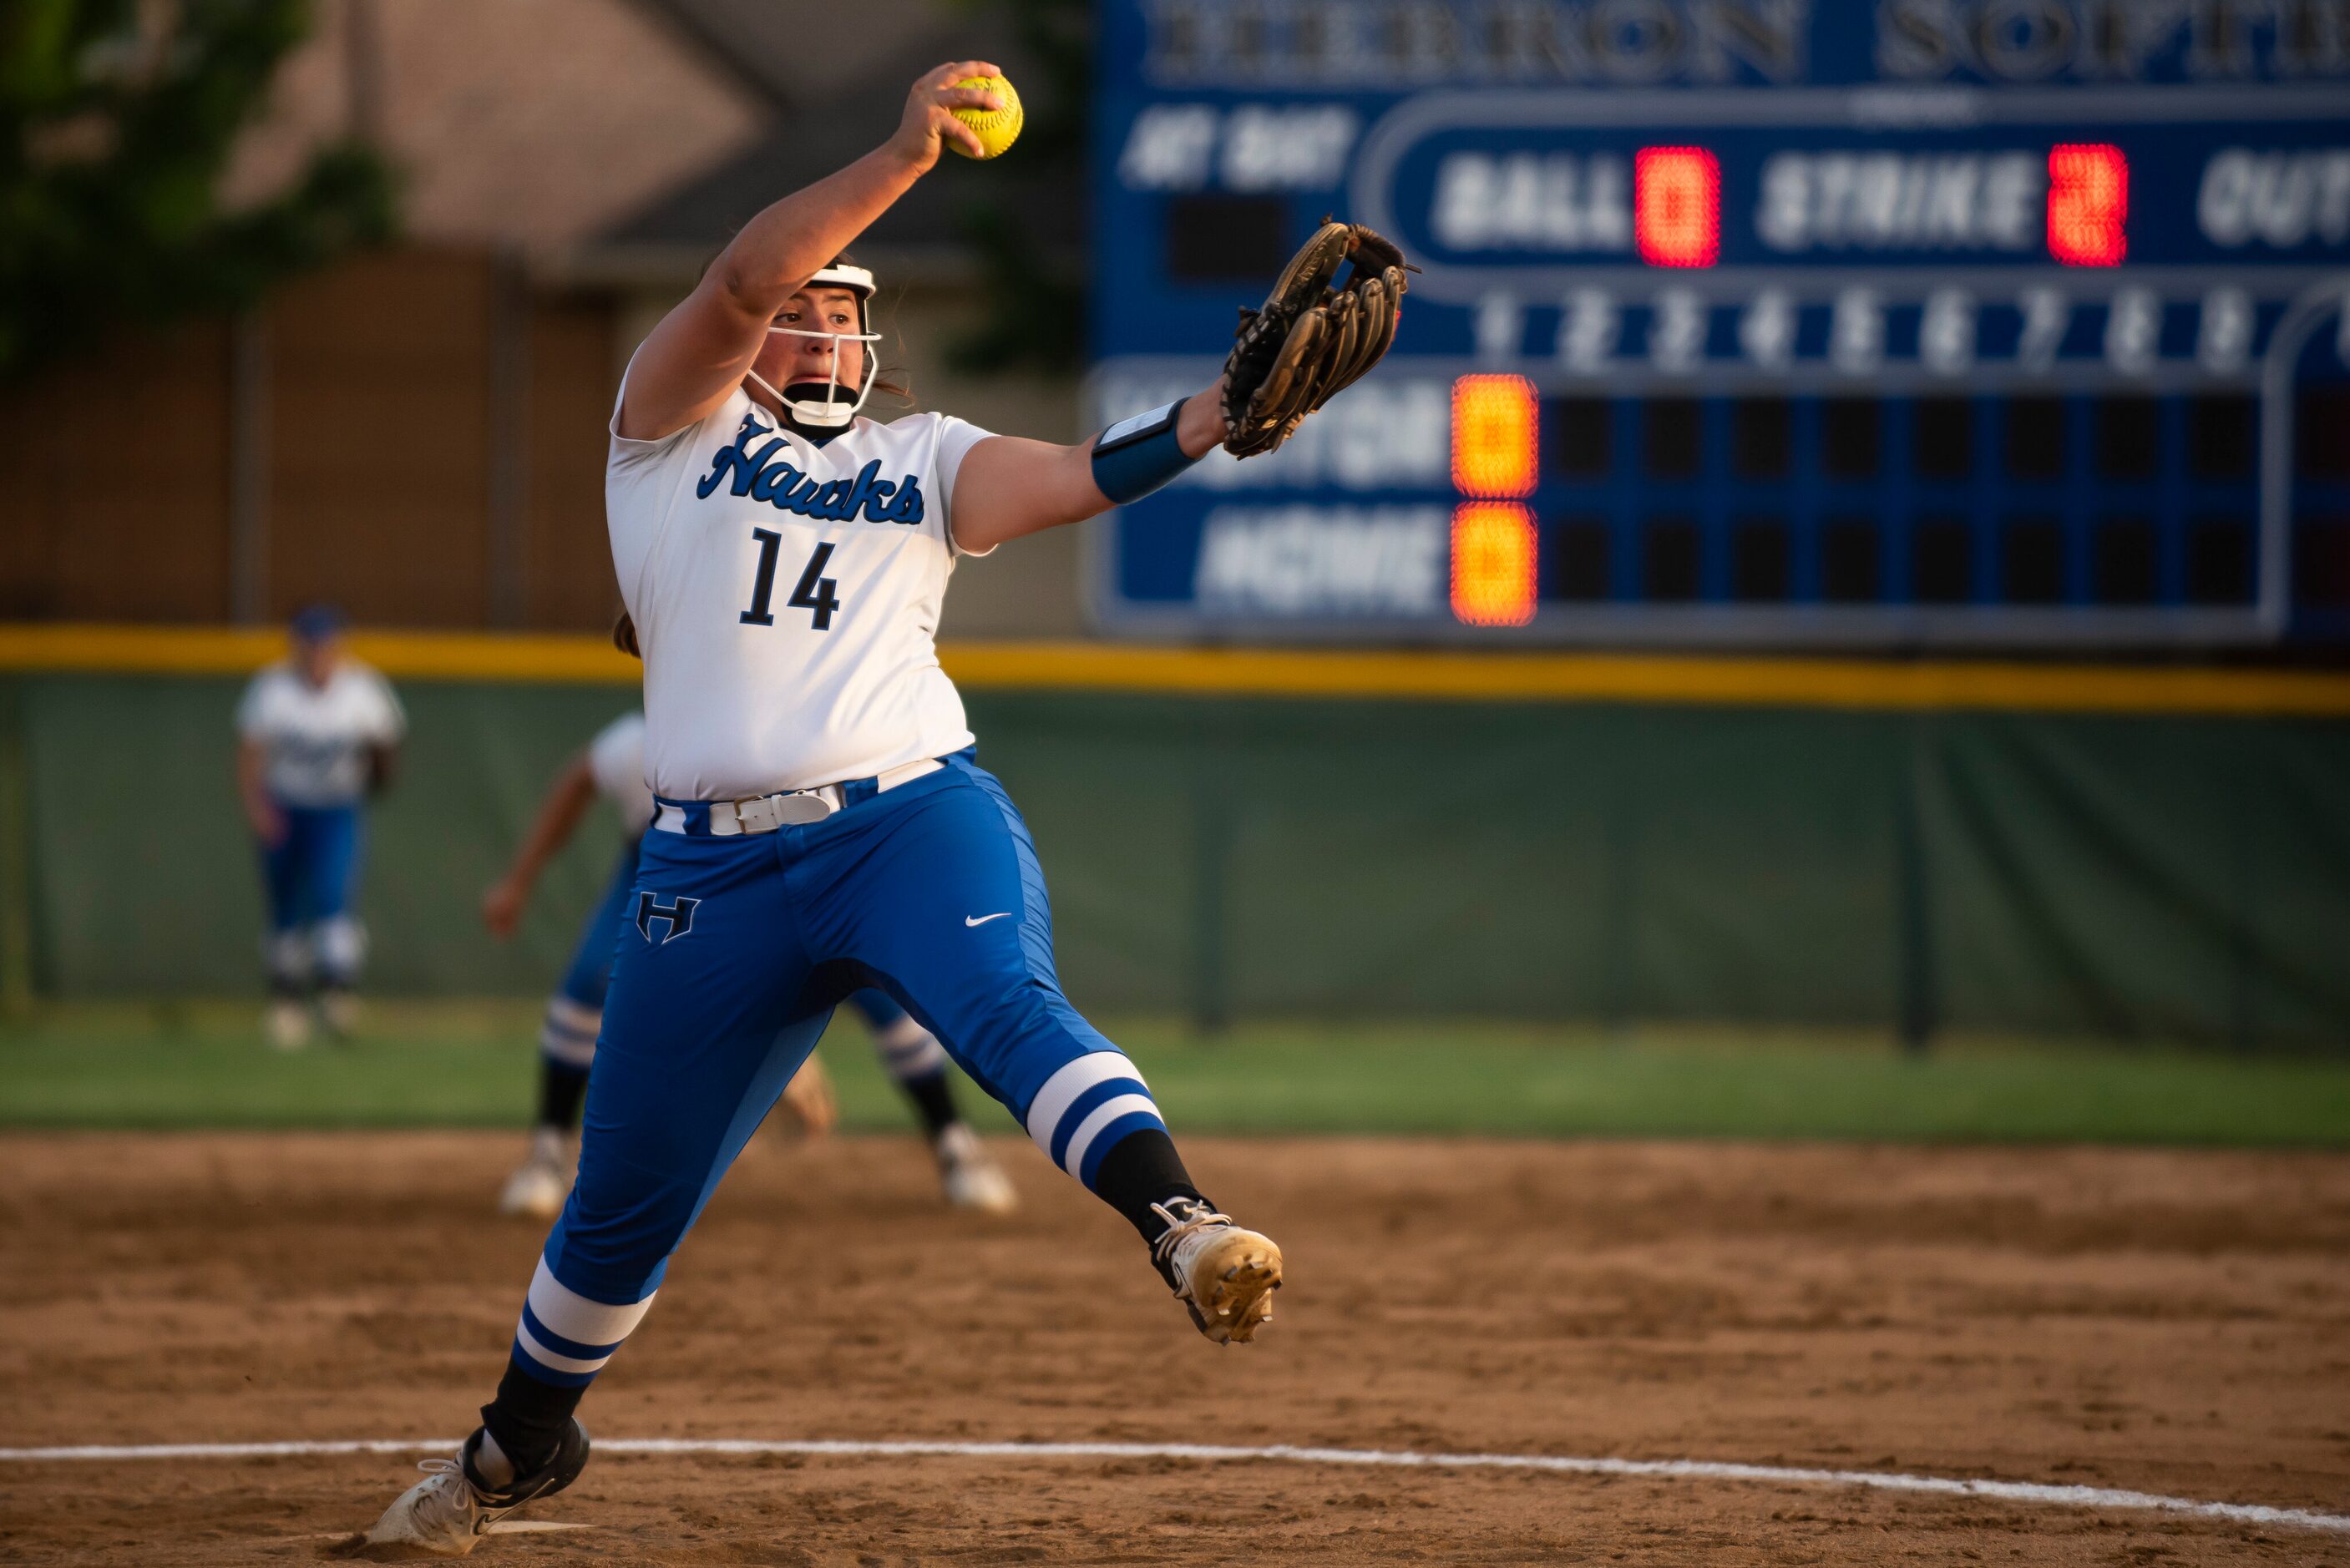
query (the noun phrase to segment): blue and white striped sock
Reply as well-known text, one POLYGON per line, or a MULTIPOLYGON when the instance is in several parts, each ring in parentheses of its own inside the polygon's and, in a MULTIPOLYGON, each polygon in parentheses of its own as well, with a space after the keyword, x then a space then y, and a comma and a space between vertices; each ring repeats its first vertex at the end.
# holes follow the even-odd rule
POLYGON ((564 1387, 584 1387, 601 1370, 650 1309, 653 1294, 631 1304, 596 1303, 560 1283, 542 1256, 528 1292, 513 1345, 514 1359, 538 1380, 564 1387))
POLYGON ((1031 1102, 1024 1123, 1030 1137, 1055 1163, 1092 1190, 1101 1159, 1127 1136, 1148 1127, 1165 1133, 1166 1126, 1140 1073, 1122 1052, 1109 1050, 1090 1053, 1070 1061, 1050 1076, 1031 1102))
POLYGON ((539 1041, 542 1052, 548 1059, 583 1073, 591 1068, 601 1025, 601 1009, 584 1006, 559 993, 549 996, 539 1041))
POLYGON ((910 1015, 903 1015, 885 1030, 874 1033, 875 1049, 895 1081, 904 1084, 942 1073, 950 1064, 946 1052, 936 1037, 910 1015))

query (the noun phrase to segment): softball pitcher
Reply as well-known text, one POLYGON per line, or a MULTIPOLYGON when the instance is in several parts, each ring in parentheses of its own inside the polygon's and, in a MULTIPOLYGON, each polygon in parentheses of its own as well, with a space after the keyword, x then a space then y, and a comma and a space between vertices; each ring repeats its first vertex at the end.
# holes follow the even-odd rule
POLYGON ((1003 437, 935 412, 880 422, 858 415, 874 379, 871 274, 841 259, 843 248, 931 168, 948 142, 976 157, 985 147, 952 110, 994 109, 990 64, 967 60, 922 77, 885 145, 757 215, 635 352, 612 419, 606 490, 612 558, 645 666, 647 774, 656 798, 604 1012, 576 1182, 529 1284, 504 1376, 475 1433, 391 1505, 365 1540, 365 1550, 463 1555, 500 1516, 569 1484, 586 1465, 589 1440, 573 1413, 588 1386, 647 1315, 672 1252, 843 997, 873 987, 909 1011, 1066 1172, 1127 1218, 1199 1330, 1219 1344, 1253 1339, 1284 1278, 1280 1249, 1217 1211, 1191 1180, 1138 1068, 1074 1009, 1057 983, 1045 884, 1029 832, 1003 785, 978 763, 962 704, 932 647, 943 591, 957 559, 1147 494, 1222 441, 1232 451, 1266 451, 1386 346, 1401 271, 1381 267, 1383 294, 1327 288, 1339 262, 1370 254, 1345 225, 1331 224, 1292 270, 1235 349, 1223 382, 1069 447, 1003 437))
MULTIPOLYGON (((611 802, 627 836, 606 892, 583 926, 572 961, 547 1004, 541 1029, 538 1111, 527 1157, 508 1179, 500 1197, 501 1212, 551 1220, 559 1211, 572 1184, 566 1141, 576 1129, 595 1053, 614 954, 629 932, 628 902, 635 882, 642 836, 657 804, 643 778, 645 719, 633 711, 611 722, 552 782, 510 868, 483 897, 484 923, 502 940, 515 930, 545 865, 564 846, 598 796, 611 802)), ((1016 1190, 959 1113, 949 1077, 949 1058, 934 1036, 880 992, 868 990, 847 999, 872 1033, 876 1053, 922 1122, 949 1204, 991 1213, 1007 1213, 1017 1208, 1016 1190)), ((785 1103, 809 1131, 824 1132, 837 1116, 820 1058, 812 1054, 785 1091, 785 1103)))

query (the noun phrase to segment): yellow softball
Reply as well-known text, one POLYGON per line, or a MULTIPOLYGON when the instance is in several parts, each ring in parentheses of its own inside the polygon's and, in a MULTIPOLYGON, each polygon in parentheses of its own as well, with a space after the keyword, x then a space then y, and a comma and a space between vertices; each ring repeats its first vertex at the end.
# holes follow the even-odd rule
MULTIPOLYGON (((1002 76, 967 78, 952 84, 955 88, 984 89, 997 97, 1003 107, 993 111, 976 108, 956 108, 950 111, 975 132, 985 150, 983 156, 989 160, 1001 155, 1014 143, 1023 129, 1024 118, 1020 99, 1011 83, 1002 76)), ((959 143, 950 143, 966 156, 973 156, 959 143)))

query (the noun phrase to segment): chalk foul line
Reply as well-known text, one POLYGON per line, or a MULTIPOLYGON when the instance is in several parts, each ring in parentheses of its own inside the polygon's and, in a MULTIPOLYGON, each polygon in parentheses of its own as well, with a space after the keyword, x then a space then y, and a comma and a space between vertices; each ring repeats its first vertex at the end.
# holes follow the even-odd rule
MULTIPOLYGON (((702 1438, 598 1439, 596 1449, 606 1454, 850 1457, 949 1457, 1028 1459, 1171 1459, 1201 1462, 1278 1462, 1333 1466, 1514 1470, 1597 1476, 1852 1488, 2064 1507, 2152 1511, 2196 1518, 2350 1534, 2350 1515, 2254 1504, 2211 1501, 2111 1488, 1683 1459, 1643 1460, 1600 1457, 1430 1452, 1288 1446, 1242 1447, 1148 1443, 793 1440, 702 1438)), ((0 1462, 116 1461, 277 1458, 454 1450, 459 1438, 435 1438, 0 1448, 0 1462)))

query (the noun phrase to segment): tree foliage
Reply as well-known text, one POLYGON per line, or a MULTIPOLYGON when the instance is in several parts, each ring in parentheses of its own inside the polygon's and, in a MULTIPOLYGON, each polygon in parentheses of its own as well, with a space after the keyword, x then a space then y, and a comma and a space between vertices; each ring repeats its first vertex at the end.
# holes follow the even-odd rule
POLYGON ((6 0, 0 4, 0 377, 14 376, 113 328, 249 306, 275 284, 351 248, 388 239, 393 228, 392 177, 380 157, 355 141, 322 147, 288 190, 260 204, 226 212, 217 200, 220 182, 239 132, 263 107, 273 74, 308 29, 307 0, 6 0))

